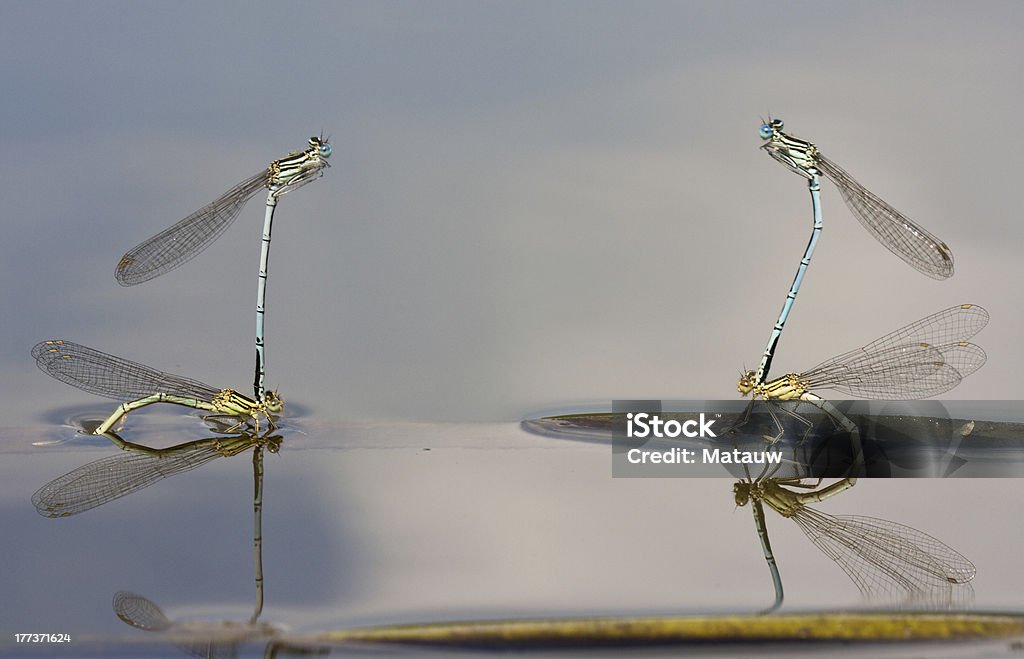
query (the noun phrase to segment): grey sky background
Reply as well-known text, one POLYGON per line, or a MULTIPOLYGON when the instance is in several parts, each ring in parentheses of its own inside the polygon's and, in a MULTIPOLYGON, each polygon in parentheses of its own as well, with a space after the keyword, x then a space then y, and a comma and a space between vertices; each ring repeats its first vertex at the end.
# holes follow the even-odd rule
POLYGON ((779 372, 804 369, 940 309, 968 301, 988 307, 993 321, 977 338, 990 362, 947 397, 1019 399, 1022 228, 1019 205, 1024 7, 1017 3, 479 3, 473 2, 265 3, 0 2, 0 183, 3 187, 3 331, 0 338, 7 426, 39 425, 46 409, 98 400, 39 374, 28 352, 42 338, 66 338, 152 366, 248 392, 252 381, 254 302, 263 204, 255 199, 221 240, 177 272, 128 290, 116 285, 112 270, 124 251, 183 217, 322 131, 332 138, 332 167, 322 180, 282 199, 275 222, 267 311, 269 383, 298 408, 321 418, 514 419, 615 398, 732 398, 739 369, 756 364, 787 290, 812 225, 805 183, 760 152, 759 121, 770 113, 953 248, 958 272, 947 283, 927 280, 882 248, 857 224, 830 183, 823 183, 825 231, 774 363, 779 372))

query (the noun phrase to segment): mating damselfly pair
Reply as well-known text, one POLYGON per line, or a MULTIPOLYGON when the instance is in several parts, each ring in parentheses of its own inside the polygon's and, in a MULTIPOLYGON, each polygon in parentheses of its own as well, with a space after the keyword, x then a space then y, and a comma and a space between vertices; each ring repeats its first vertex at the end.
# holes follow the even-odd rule
POLYGON ((273 161, 266 169, 236 185, 218 199, 130 250, 120 259, 115 270, 116 281, 125 286, 141 283, 171 271, 199 254, 227 229, 250 198, 263 188, 268 191, 259 267, 256 313, 256 360, 253 399, 231 389, 217 389, 192 379, 167 373, 77 344, 60 340, 44 341, 33 348, 32 354, 40 368, 55 378, 89 392, 124 401, 118 409, 93 430, 97 435, 109 432, 130 411, 156 403, 170 403, 208 411, 215 415, 240 419, 228 432, 250 422, 259 433, 262 416, 267 426, 274 427, 272 416, 282 412, 283 402, 276 392, 265 388, 266 359, 264 334, 266 286, 273 219, 278 198, 321 177, 333 150, 327 140, 322 137, 310 137, 308 148, 273 161))
MULTIPOLYGON (((948 246, 858 183, 851 175, 822 154, 814 144, 785 133, 781 119, 771 119, 759 129, 765 151, 791 171, 807 179, 812 203, 812 232, 793 281, 757 369, 742 372, 737 388, 740 393, 765 400, 780 433, 767 439, 776 443, 784 432, 772 408, 775 401, 805 401, 819 408, 850 436, 858 462, 863 460, 857 426, 812 390, 831 389, 868 398, 905 400, 929 397, 948 391, 986 362, 985 351, 968 341, 987 324, 990 315, 979 305, 963 304, 936 313, 888 334, 860 348, 839 355, 803 372, 768 380, 770 365, 823 228, 820 198, 820 178, 823 174, 835 184, 855 217, 884 246, 920 272, 934 279, 946 279, 953 274, 953 256, 948 246)), ((969 599, 969 585, 976 568, 958 552, 924 532, 894 522, 859 516, 834 517, 807 507, 808 503, 820 502, 852 487, 858 479, 854 474, 827 486, 805 483, 801 478, 776 478, 767 467, 760 475, 735 483, 734 493, 737 506, 751 504, 756 526, 775 589, 775 602, 766 612, 775 611, 783 602, 782 580, 769 542, 763 506, 795 521, 821 551, 838 563, 867 597, 899 595, 902 601, 934 607, 964 605, 969 599)))
POLYGON ((888 249, 924 274, 937 279, 949 278, 953 271, 953 258, 948 246, 862 186, 834 162, 823 156, 814 144, 784 133, 782 120, 772 119, 761 126, 762 148, 790 170, 808 179, 811 194, 814 228, 791 287, 757 369, 743 372, 737 386, 739 393, 769 400, 822 401, 813 389, 831 389, 869 398, 912 399, 930 397, 947 391, 985 364, 986 354, 980 347, 967 341, 988 324, 989 314, 984 308, 973 304, 963 304, 938 312, 888 334, 864 346, 832 358, 802 373, 793 372, 769 382, 768 374, 781 334, 809 265, 814 248, 822 229, 819 176, 823 173, 836 184, 854 215, 888 249))
POLYGON ((861 185, 840 167, 823 155, 814 144, 783 132, 783 122, 778 119, 771 119, 760 127, 760 135, 764 141, 762 149, 793 172, 807 179, 812 203, 812 233, 785 301, 753 378, 753 386, 761 385, 766 382, 774 354, 804 278, 823 227, 820 198, 820 177, 822 173, 837 186, 851 211, 866 229, 888 249, 920 272, 934 279, 945 279, 953 275, 953 256, 948 246, 861 185))
POLYGON ((266 289, 273 218, 279 197, 322 177, 333 149, 323 136, 309 138, 309 146, 305 151, 294 152, 274 161, 264 170, 239 183, 213 202, 130 250, 121 258, 115 270, 116 279, 122 285, 129 286, 144 282, 171 271, 196 256, 220 236, 236 218, 248 200, 261 190, 268 190, 262 239, 257 292, 255 345, 256 357, 254 387, 255 397, 265 403, 265 382, 266 359, 264 338, 266 289))

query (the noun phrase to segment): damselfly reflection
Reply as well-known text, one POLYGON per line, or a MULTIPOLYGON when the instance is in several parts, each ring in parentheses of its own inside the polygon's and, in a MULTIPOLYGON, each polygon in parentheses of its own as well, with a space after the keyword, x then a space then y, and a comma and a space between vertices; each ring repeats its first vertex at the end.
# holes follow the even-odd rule
POLYGON ((210 622, 171 620, 154 601, 136 593, 121 591, 114 594, 113 607, 116 615, 122 622, 143 631, 160 633, 164 639, 177 645, 185 652, 195 657, 207 658, 237 657, 242 644, 266 642, 263 652, 264 657, 328 655, 328 648, 299 641, 288 641, 282 630, 269 623, 263 622, 242 623, 232 621, 210 622))
POLYGON ((263 479, 264 475, 263 451, 279 452, 282 436, 242 434, 235 437, 214 437, 160 449, 127 442, 111 432, 105 436, 125 452, 86 464, 46 484, 33 495, 32 500, 39 514, 51 518, 73 516, 139 491, 165 478, 195 469, 217 458, 234 456, 252 448, 254 495, 253 501, 254 519, 253 543, 256 592, 256 605, 250 622, 254 624, 263 609, 262 528, 263 479))
POLYGON ((39 342, 31 351, 40 369, 56 379, 93 394, 124 401, 109 417, 93 430, 94 434, 101 435, 110 431, 131 411, 157 403, 169 403, 211 412, 213 417, 234 418, 235 424, 226 430, 230 433, 250 425, 259 433, 262 417, 270 429, 275 427, 273 416, 283 411, 283 400, 273 391, 267 392, 266 402, 259 402, 230 389, 218 389, 189 378, 170 374, 71 342, 60 340, 39 342))
MULTIPOLYGON (((123 591, 116 594, 113 601, 113 607, 119 619, 134 627, 148 631, 164 632, 182 639, 180 644, 187 652, 200 657, 235 656, 239 643, 273 636, 277 630, 267 623, 257 623, 264 606, 264 581, 262 555, 263 538, 262 532, 263 481, 264 477, 263 450, 276 452, 280 447, 281 437, 249 437, 247 443, 242 441, 225 448, 225 452, 235 454, 253 446, 254 520, 253 540, 254 576, 256 598, 253 612, 247 624, 233 622, 211 623, 188 623, 172 622, 155 603, 143 596, 123 591)), ((155 454, 158 460, 165 459, 180 467, 179 471, 185 471, 199 465, 185 466, 182 455, 202 455, 200 461, 208 461, 218 456, 209 454, 210 447, 196 441, 155 454)), ((129 472, 136 471, 143 477, 136 480, 152 482, 164 476, 154 474, 154 464, 151 460, 147 467, 122 470, 129 472)), ((77 480, 96 480, 94 465, 99 466, 102 460, 80 469, 84 472, 77 480)), ((126 488, 115 486, 107 488, 107 495, 126 488)), ((123 461, 113 466, 112 472, 124 466, 123 461)), ((267 646, 268 650, 276 645, 273 641, 267 646)), ((146 456, 155 456, 147 451, 146 456)))
POLYGON ((200 647, 205 652, 196 656, 224 656, 220 650, 234 650, 240 642, 255 635, 262 637, 274 633, 273 627, 266 624, 257 625, 264 603, 263 545, 262 522, 264 469, 263 450, 275 453, 280 449, 281 436, 261 437, 247 435, 229 440, 214 438, 184 444, 166 449, 153 449, 125 443, 115 436, 110 439, 132 454, 103 459, 86 465, 43 487, 33 498, 38 512, 52 516, 65 516, 78 513, 139 490, 167 476, 193 469, 218 457, 238 454, 253 447, 253 558, 255 590, 255 605, 247 626, 231 623, 193 626, 171 622, 156 605, 145 597, 120 591, 114 598, 114 609, 121 620, 135 627, 149 631, 171 631, 186 634, 191 638, 185 649, 194 655, 200 647))
POLYGON ((120 620, 133 627, 144 631, 161 633, 190 655, 201 658, 212 657, 236 657, 239 645, 245 642, 261 640, 275 634, 276 630, 268 623, 249 623, 225 622, 217 623, 172 621, 159 606, 144 596, 121 590, 114 595, 113 606, 115 613, 120 620))
POLYGON ((776 610, 783 603, 784 593, 781 578, 768 536, 763 503, 784 517, 795 521, 818 549, 838 564, 869 600, 885 600, 902 605, 936 609, 960 608, 972 602, 973 592, 970 583, 976 573, 975 566, 966 557, 935 538, 914 528, 883 519, 861 516, 833 516, 811 508, 806 504, 820 502, 852 487, 858 479, 850 477, 821 488, 821 481, 808 485, 798 478, 761 478, 742 480, 734 483, 735 502, 739 507, 751 503, 756 526, 775 587, 775 600, 765 613, 776 610))
MULTIPOLYGON (((126 441, 115 434, 107 432, 104 436, 125 452, 88 463, 44 485, 31 497, 37 512, 46 517, 65 517, 78 514, 139 491, 163 479, 195 469, 217 458, 234 456, 253 448, 261 453, 265 449, 275 454, 279 449, 282 441, 281 435, 255 435, 246 433, 227 437, 214 437, 188 442, 165 448, 154 448, 126 441)), ((262 471, 262 455, 260 455, 260 475, 262 471)))

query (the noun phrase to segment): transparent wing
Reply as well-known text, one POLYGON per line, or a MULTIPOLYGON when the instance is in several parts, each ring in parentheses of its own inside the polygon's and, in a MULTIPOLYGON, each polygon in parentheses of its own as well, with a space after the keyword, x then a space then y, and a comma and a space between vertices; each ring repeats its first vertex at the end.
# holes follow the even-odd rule
POLYGON ((935 346, 928 344, 913 344, 874 353, 857 352, 842 361, 832 361, 800 376, 813 389, 828 388, 864 398, 888 398, 896 400, 919 399, 937 395, 953 388, 965 377, 982 366, 986 360, 986 353, 977 345, 964 342, 935 346))
POLYGON ((165 478, 194 469, 224 454, 218 448, 216 440, 203 440, 181 452, 128 453, 105 457, 82 466, 44 485, 31 498, 38 513, 45 517, 65 517, 81 513, 143 489, 165 478))
POLYGON ((870 351, 911 343, 945 344, 968 340, 983 329, 989 321, 989 314, 983 307, 971 304, 963 304, 940 311, 892 332, 868 344, 863 350, 870 351))
POLYGON ((147 631, 162 631, 171 627, 172 623, 157 605, 147 598, 127 591, 120 591, 115 594, 113 601, 113 608, 118 618, 130 626, 147 631))
POLYGON ((960 305, 936 313, 882 337, 863 347, 832 358, 799 375, 812 388, 831 388, 857 396, 902 399, 916 399, 936 395, 955 387, 962 379, 982 366, 988 357, 979 346, 966 342, 984 327, 990 318, 988 312, 978 305, 960 305))
POLYGON ((218 238, 234 220, 249 199, 258 191, 266 188, 270 170, 264 170, 243 181, 213 202, 125 253, 115 269, 115 277, 122 286, 129 286, 142 283, 172 270, 196 256, 218 238))
POLYGON ((864 227, 885 247, 922 273, 935 279, 947 279, 953 274, 953 259, 951 251, 947 245, 868 190, 834 162, 818 153, 815 158, 816 165, 837 187, 851 211, 864 227))
POLYGON ((833 516, 803 506, 792 517, 818 548, 841 567, 867 598, 875 600, 887 600, 930 608, 963 607, 971 602, 974 594, 970 584, 976 573, 975 566, 967 558, 935 538, 914 528, 881 519, 859 516, 833 516))
POLYGON ((40 369, 56 379, 93 394, 121 400, 133 400, 159 393, 195 398, 209 402, 221 391, 195 380, 162 372, 146 366, 67 341, 52 340, 39 343, 33 348, 31 353, 40 369))

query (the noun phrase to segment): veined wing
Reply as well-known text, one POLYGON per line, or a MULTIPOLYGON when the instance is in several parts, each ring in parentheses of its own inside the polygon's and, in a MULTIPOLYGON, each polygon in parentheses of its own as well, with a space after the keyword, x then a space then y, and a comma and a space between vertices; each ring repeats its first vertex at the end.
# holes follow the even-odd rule
POLYGON ((162 631, 171 627, 172 623, 158 606, 146 597, 125 591, 120 591, 115 594, 113 601, 113 608, 118 618, 130 626, 147 631, 162 631))
POLYGON ((819 152, 815 158, 816 166, 836 185, 853 214, 868 231, 884 246, 923 274, 938 280, 949 278, 954 272, 952 252, 946 244, 908 218, 864 187, 844 170, 819 152))
POLYGON ((39 343, 33 348, 31 353, 40 369, 56 379, 91 393, 123 401, 133 400, 160 393, 199 399, 208 402, 221 391, 195 380, 167 373, 74 343, 60 340, 52 340, 39 343))
POLYGON ((237 647, 244 638, 245 629, 231 623, 215 624, 203 623, 195 624, 171 622, 157 604, 143 596, 125 591, 120 591, 114 595, 113 608, 118 618, 130 626, 147 631, 166 631, 173 630, 185 637, 195 638, 194 642, 177 644, 182 650, 200 659, 233 659, 238 656, 237 647), (208 632, 210 637, 206 640, 204 632, 208 632))
POLYGON ((962 304, 938 312, 892 332, 870 343, 862 349, 866 352, 880 351, 891 347, 905 345, 909 343, 926 343, 936 345, 967 341, 987 325, 989 318, 988 312, 982 306, 971 304, 962 304))
POLYGON ((861 348, 834 357, 801 374, 801 378, 815 386, 845 391, 857 396, 911 399, 922 398, 941 393, 957 385, 962 379, 985 364, 986 356, 981 348, 966 341, 985 327, 989 319, 988 311, 978 305, 964 304, 943 310, 890 333, 861 348))
POLYGON ((801 380, 807 382, 810 389, 827 388, 866 398, 917 399, 930 397, 952 389, 965 377, 980 368, 986 362, 986 354, 979 346, 965 341, 937 346, 923 343, 891 347, 885 350, 871 353, 859 350, 834 358, 800 375, 801 380))
POLYGON ((164 478, 191 470, 223 455, 215 438, 199 441, 180 450, 171 450, 147 452, 133 452, 105 457, 82 466, 44 485, 32 497, 33 504, 40 515, 47 517, 65 517, 81 513, 143 489, 164 478))
POLYGON ((270 170, 263 170, 238 184, 218 199, 132 249, 123 256, 115 270, 115 278, 122 286, 130 286, 150 280, 174 269, 196 256, 218 238, 234 220, 249 199, 258 191, 266 188, 270 170))
POLYGON ((976 574, 975 566, 967 558, 935 538, 914 528, 886 520, 860 516, 832 516, 804 506, 792 517, 818 548, 841 567, 868 599, 887 600, 930 608, 963 607, 973 599, 973 590, 969 584, 976 574))

